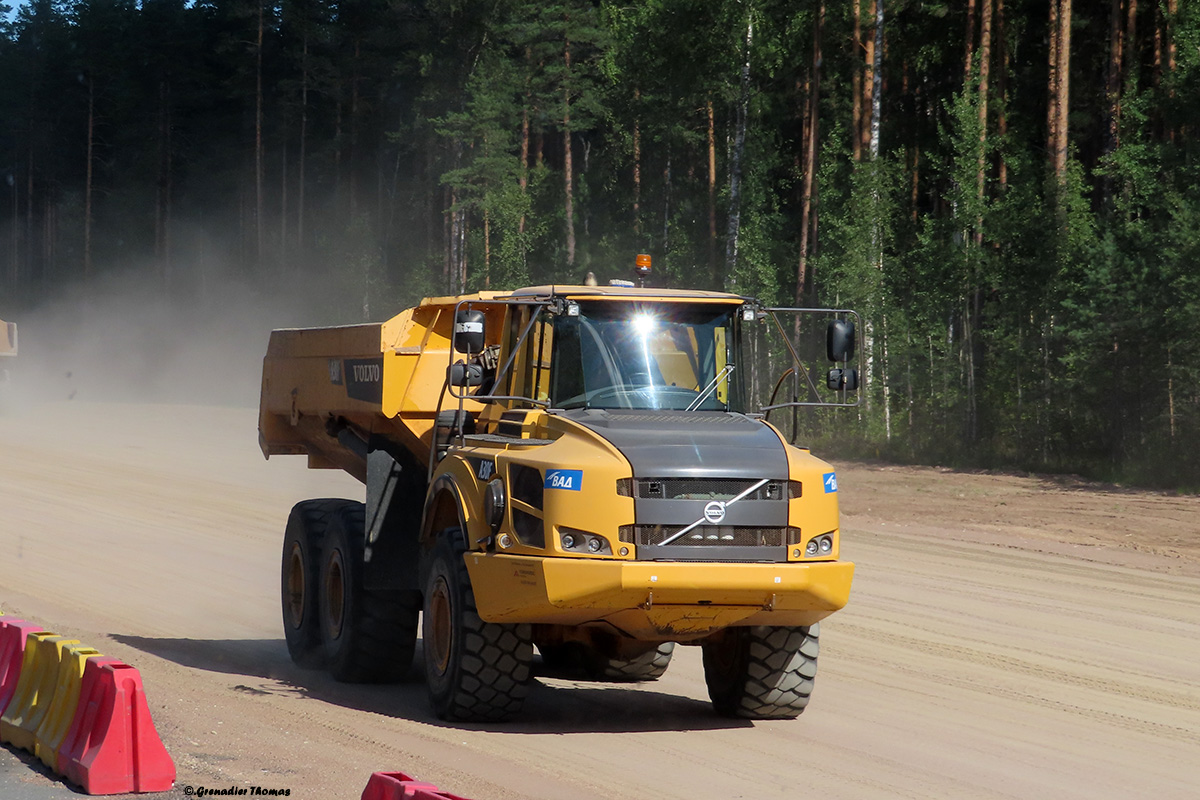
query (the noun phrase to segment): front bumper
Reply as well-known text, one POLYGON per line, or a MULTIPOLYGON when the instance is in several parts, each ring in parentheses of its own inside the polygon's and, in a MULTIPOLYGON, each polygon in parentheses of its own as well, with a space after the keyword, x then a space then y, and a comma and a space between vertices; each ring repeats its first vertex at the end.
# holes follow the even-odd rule
POLYGON ((506 623, 525 622, 570 625, 607 624, 634 638, 687 640, 700 638, 725 627, 758 625, 809 626, 844 606, 848 599, 854 568, 851 562, 750 563, 641 562, 574 558, 544 558, 473 552, 464 556, 471 578, 480 617, 489 622, 506 623))

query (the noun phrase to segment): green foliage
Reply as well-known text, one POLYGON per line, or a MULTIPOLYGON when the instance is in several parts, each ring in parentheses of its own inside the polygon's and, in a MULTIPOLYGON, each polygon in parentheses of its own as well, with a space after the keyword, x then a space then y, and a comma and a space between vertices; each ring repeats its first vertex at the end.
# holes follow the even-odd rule
MULTIPOLYGON (((246 0, 30 0, 12 14, 0 3, 0 313, 45 301, 70 282, 133 269, 162 291, 186 294, 227 273, 270 290, 281 283, 312 288, 332 323, 385 317, 425 295, 456 291, 462 273, 468 290, 628 277, 634 253, 651 253, 658 285, 735 289, 783 305, 796 298, 816 0, 552 0, 365 0, 351 4, 302 0, 260 6, 246 0), (753 25, 735 273, 724 275, 747 22, 753 25), (575 263, 568 269, 567 192, 571 192, 575 263)), ((1109 97, 1108 4, 1074 7, 1068 169, 1054 175, 1047 151, 1046 9, 1035 3, 1006 4, 1003 31, 994 23, 987 112, 981 126, 980 49, 964 64, 965 3, 886 3, 880 157, 854 159, 852 143, 872 113, 862 70, 874 23, 863 4, 856 43, 850 3, 824 3, 818 130, 806 303, 857 308, 865 323, 861 368, 869 379, 858 415, 798 417, 795 432, 848 453, 969 465, 1071 470, 1200 490, 1200 171, 1200 3, 1143 3, 1117 96, 1109 97)))

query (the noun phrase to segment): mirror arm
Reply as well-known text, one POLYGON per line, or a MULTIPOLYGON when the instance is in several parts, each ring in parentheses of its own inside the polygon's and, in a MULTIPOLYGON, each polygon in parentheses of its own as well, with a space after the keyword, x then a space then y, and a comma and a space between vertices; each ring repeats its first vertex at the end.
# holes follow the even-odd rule
MULTIPOLYGON (((793 363, 799 368, 803 368, 804 365, 795 349, 794 345, 780 323, 776 315, 773 311, 768 311, 769 315, 774 323, 790 353, 793 359, 793 363)), ((819 397, 819 390, 808 373, 808 369, 800 369, 811 392, 812 396, 819 397)))

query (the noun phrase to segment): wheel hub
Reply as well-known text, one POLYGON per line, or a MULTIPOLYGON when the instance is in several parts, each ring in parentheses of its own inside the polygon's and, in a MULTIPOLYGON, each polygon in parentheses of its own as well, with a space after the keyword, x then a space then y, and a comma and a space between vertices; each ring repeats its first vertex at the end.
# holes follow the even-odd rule
POLYGON ((425 644, 431 648, 434 664, 439 674, 444 674, 448 668, 451 656, 452 622, 452 606, 449 587, 444 577, 439 576, 435 581, 429 600, 430 632, 430 641, 425 644))
POLYGON ((344 593, 345 589, 344 572, 341 551, 335 549, 331 553, 325 580, 325 595, 327 599, 325 611, 329 638, 335 640, 340 637, 342 628, 345 603, 344 593))
POLYGON ((287 589, 289 621, 292 628, 299 629, 303 623, 306 587, 303 553, 299 544, 294 542, 288 557, 287 582, 287 589))

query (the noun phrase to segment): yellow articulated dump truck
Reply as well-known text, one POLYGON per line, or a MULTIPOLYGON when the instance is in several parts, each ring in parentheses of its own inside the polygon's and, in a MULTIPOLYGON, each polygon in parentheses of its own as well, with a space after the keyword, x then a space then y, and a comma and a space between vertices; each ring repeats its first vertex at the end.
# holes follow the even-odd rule
POLYGON ((806 449, 791 446, 763 414, 785 406, 854 405, 858 376, 851 367, 857 317, 850 311, 768 308, 747 297, 712 292, 639 288, 624 281, 612 286, 548 286, 429 299, 380 324, 273 331, 264 361, 259 430, 264 455, 306 454, 310 468, 341 468, 365 483, 365 502, 323 498, 297 503, 287 520, 280 573, 286 645, 297 665, 327 669, 340 681, 397 681, 410 668, 420 627, 429 697, 438 718, 461 721, 502 720, 518 714, 529 690, 535 646, 547 666, 599 680, 646 681, 662 676, 677 645, 700 645, 708 691, 717 713, 754 719, 795 718, 808 704, 817 666, 818 622, 847 603, 854 564, 840 560, 836 474, 806 449), (786 373, 806 389, 780 404, 755 402, 753 393, 776 378, 753 378, 762 348, 748 346, 751 332, 768 333, 794 365, 786 373), (802 365, 789 314, 830 316, 821 351, 833 368, 802 365))

